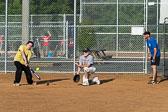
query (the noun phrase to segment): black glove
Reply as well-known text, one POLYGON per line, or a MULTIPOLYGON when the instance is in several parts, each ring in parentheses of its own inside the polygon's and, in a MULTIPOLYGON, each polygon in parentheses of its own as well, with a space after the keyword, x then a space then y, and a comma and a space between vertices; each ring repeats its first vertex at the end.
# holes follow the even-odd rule
POLYGON ((75 75, 73 79, 74 82, 76 83, 80 81, 80 74, 75 74, 75 75))

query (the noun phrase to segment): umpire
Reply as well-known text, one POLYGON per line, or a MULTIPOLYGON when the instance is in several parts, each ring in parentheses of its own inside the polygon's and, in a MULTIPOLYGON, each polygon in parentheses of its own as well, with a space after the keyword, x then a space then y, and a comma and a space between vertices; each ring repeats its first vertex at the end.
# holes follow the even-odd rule
POLYGON ((26 76, 27 82, 29 84, 33 84, 32 75, 28 65, 30 61, 31 55, 32 57, 31 49, 34 45, 35 44, 31 41, 29 41, 25 44, 27 45, 21 45, 18 50, 14 58, 14 63, 16 67, 16 70, 14 84, 12 85, 16 86, 20 86, 20 84, 19 84, 21 79, 22 71, 24 71, 26 76))

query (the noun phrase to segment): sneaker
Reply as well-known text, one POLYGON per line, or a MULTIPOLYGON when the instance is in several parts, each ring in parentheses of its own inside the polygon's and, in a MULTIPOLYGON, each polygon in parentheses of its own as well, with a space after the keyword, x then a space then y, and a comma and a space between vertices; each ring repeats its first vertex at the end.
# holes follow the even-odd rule
POLYGON ((98 77, 94 77, 92 80, 92 82, 97 84, 100 85, 100 79, 99 81, 98 77))
POLYGON ((96 82, 99 86, 100 84, 100 80, 97 80, 96 82))
POLYGON ((86 80, 85 83, 84 81, 82 85, 85 86, 89 86, 89 84, 86 80))
POLYGON ((151 80, 147 83, 150 84, 158 84, 160 82, 153 80, 151 80))
POLYGON ((155 80, 156 84, 159 84, 160 82, 156 80, 156 82, 155 80))
POLYGON ((20 86, 20 84, 18 83, 14 83, 13 86, 20 86))
POLYGON ((96 84, 100 85, 100 81, 97 76, 96 78, 95 76, 96 84))
POLYGON ((32 85, 37 85, 37 82, 33 82, 32 85))

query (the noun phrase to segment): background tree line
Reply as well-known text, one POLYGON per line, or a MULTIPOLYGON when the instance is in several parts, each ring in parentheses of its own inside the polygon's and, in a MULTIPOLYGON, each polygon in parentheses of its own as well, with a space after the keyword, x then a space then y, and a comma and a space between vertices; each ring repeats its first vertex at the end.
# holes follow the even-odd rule
MULTIPOLYGON (((117 6, 116 4, 96 5, 89 5, 85 4, 82 8, 82 15, 83 13, 82 19, 82 23, 79 25, 116 25, 117 23, 117 6), (91 20, 93 21, 89 22, 87 22, 91 20)), ((74 6, 74 0, 30 0, 30 14, 73 14, 74 6)), ((116 33, 116 28, 115 26, 113 27, 102 27, 92 28, 94 27, 86 28, 79 28, 77 37, 80 37, 76 40, 81 44, 78 45, 82 45, 84 46, 79 46, 80 49, 84 49, 83 48, 88 46, 88 43, 90 47, 97 48, 95 47, 97 46, 91 46, 91 43, 95 43, 94 45, 96 45, 97 41, 98 40, 103 42, 108 41, 102 45, 102 48, 104 48, 108 49, 108 47, 109 43, 113 43, 111 41, 115 41, 116 39, 116 35, 95 35, 94 32, 101 32, 105 33, 107 32, 116 33)), ((119 4, 118 11, 119 16, 118 17, 118 24, 121 25, 143 25, 144 23, 144 4, 135 4, 137 5, 129 4, 119 4)), ((157 10, 156 9, 156 5, 152 6, 148 6, 148 29, 152 32, 156 32, 156 25, 157 21, 156 14, 157 10)), ((22 0, 8 0, 8 14, 11 15, 21 15, 22 13, 22 0)), ((132 41, 136 40, 141 38, 128 35, 119 35, 120 40, 123 39, 119 44, 123 45, 124 39, 130 40, 128 41, 132 43, 132 41)), ((0 0, 0 15, 4 15, 5 13, 5 0, 0 0)), ((127 26, 129 27, 119 27, 118 32, 121 33, 126 33, 131 32, 131 27, 127 26)), ((119 0, 119 3, 132 3, 130 2, 137 3, 142 3, 145 1, 143 0, 125 0, 123 1, 119 0)), ((113 1, 114 3, 118 0, 81 0, 84 2, 111 2, 113 1)), ((35 25, 39 25, 40 18, 38 18, 33 21, 35 25)), ((77 14, 79 14, 79 4, 80 0, 77 0, 77 14)), ((52 17, 55 18, 51 21, 58 21, 57 17, 52 17)), ((116 46, 112 44, 109 48, 113 48, 111 46, 116 46)), ((123 48, 127 50, 127 46, 123 48)), ((155 2, 157 1, 155 0, 150 0, 155 2)), ((128 46, 128 49, 130 49, 130 46, 128 46)), ((73 17, 71 21, 73 22, 73 17)), ((115 47, 112 49, 116 49, 115 47)), ((163 29, 158 29, 161 30, 163 29)))
MULTIPOLYGON (((68 14, 73 14, 74 0, 30 0, 30 14, 65 14, 63 13, 68 14)), ((22 0, 8 0, 8 14, 22 14, 22 0)), ((5 14, 5 0, 0 0, 0 14, 3 15, 5 14)), ((76 4, 79 4, 79 0, 77 0, 78 3, 76 4)))

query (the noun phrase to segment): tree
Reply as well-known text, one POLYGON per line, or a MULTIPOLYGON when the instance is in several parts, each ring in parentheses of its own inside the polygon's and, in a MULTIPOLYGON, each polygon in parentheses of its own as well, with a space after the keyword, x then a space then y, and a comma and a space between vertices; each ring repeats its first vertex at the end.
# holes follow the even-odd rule
MULTIPOLYGON (((88 48, 92 49, 96 46, 97 42, 96 39, 95 30, 93 28, 83 27, 85 28, 81 28, 79 31, 79 35, 77 39, 77 44, 79 48, 79 50, 83 50, 84 48, 88 48)), ((87 24, 89 24, 88 22, 87 24)))
POLYGON ((9 4, 8 10, 8 14, 22 14, 22 1, 20 0, 11 0, 10 2, 9 0, 8 6, 9 4))
POLYGON ((5 14, 5 2, 4 1, 0 1, 0 14, 5 14))
POLYGON ((73 12, 73 2, 74 4, 73 0, 31 0, 30 4, 31 2, 30 8, 31 6, 30 10, 31 14, 65 14, 63 13, 68 14, 72 14, 73 12))
MULTIPOLYGON (((30 0, 30 14, 73 14, 73 8, 74 0, 30 0)), ((8 14, 22 14, 22 0, 8 0, 8 14)), ((5 14, 5 0, 0 0, 0 14, 3 15, 5 14)), ((79 6, 78 4, 78 8, 79 10, 79 6)))

